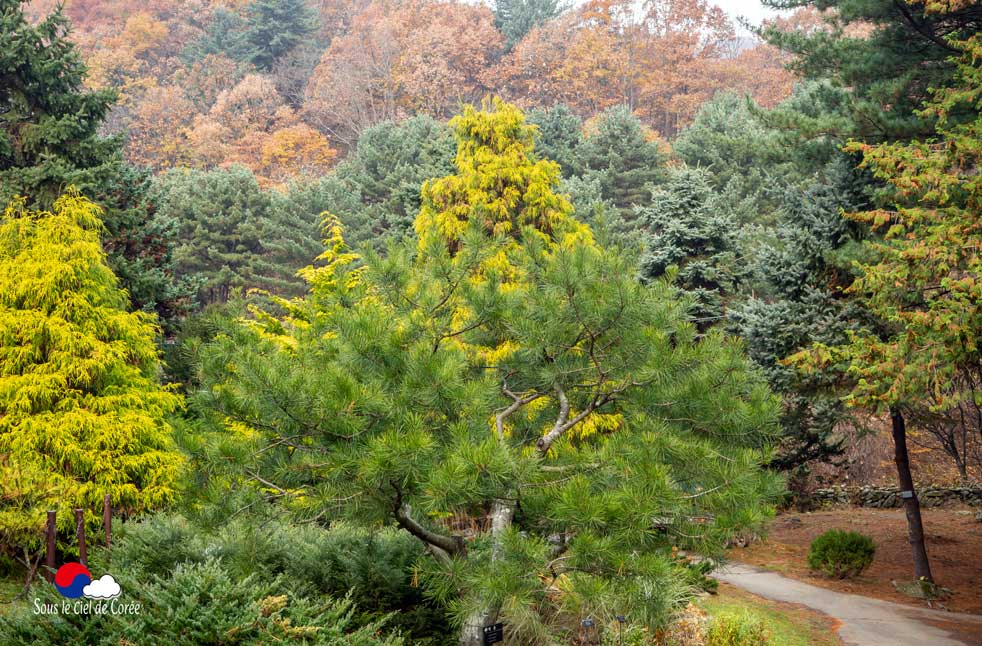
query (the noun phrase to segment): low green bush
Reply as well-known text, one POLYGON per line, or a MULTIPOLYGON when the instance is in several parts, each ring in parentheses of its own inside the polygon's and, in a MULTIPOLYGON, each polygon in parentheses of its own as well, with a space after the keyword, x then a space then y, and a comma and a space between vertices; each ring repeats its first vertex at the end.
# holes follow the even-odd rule
POLYGON ((167 574, 144 578, 131 572, 118 572, 115 577, 124 593, 120 600, 130 612, 126 614, 58 612, 42 615, 35 614, 36 605, 60 607, 64 601, 50 584, 35 585, 30 603, 0 617, 0 643, 45 646, 80 644, 99 646, 152 643, 179 646, 258 646, 276 643, 284 643, 314 646, 401 646, 402 638, 379 635, 388 628, 385 619, 358 626, 350 599, 335 600, 328 597, 308 598, 290 595, 290 582, 283 577, 265 577, 258 573, 242 578, 237 577, 223 567, 220 561, 210 558, 204 562, 179 564, 167 574))
POLYGON ((769 643, 768 636, 764 623, 760 618, 748 613, 723 612, 715 616, 710 620, 706 636, 706 646, 763 646, 769 643))
POLYGON ((808 564, 811 569, 820 571, 831 577, 844 578, 855 576, 859 574, 871 565, 875 552, 875 544, 871 538, 856 532, 837 530, 829 530, 816 538, 811 544, 808 555, 808 564))
POLYGON ((443 609, 439 605, 423 596, 421 588, 413 585, 416 561, 424 554, 420 542, 402 530, 387 527, 371 531, 336 522, 328 528, 312 523, 298 524, 279 516, 243 515, 214 528, 203 527, 182 515, 158 514, 141 522, 122 524, 119 542, 112 547, 110 572, 140 569, 147 576, 168 574, 177 564, 202 563, 216 558, 233 578, 241 579, 260 572, 265 577, 283 576, 293 594, 314 599, 322 595, 338 598, 347 597, 354 603, 356 624, 366 625, 388 616, 387 629, 404 635, 416 646, 445 646, 451 643, 454 632, 443 609))
POLYGON ((336 522, 329 528, 313 523, 299 524, 280 514, 245 514, 213 527, 179 514, 159 513, 140 520, 118 524, 111 550, 92 549, 88 568, 95 575, 110 572, 121 585, 125 602, 141 602, 143 610, 139 616, 76 615, 40 617, 34 614, 34 598, 60 606, 63 600, 50 584, 38 581, 29 593, 28 603, 0 620, 0 644, 113 644, 143 644, 139 636, 154 635, 154 643, 244 645, 282 643, 375 646, 403 643, 385 635, 399 635, 415 646, 448 646, 457 642, 444 610, 414 586, 415 566, 423 551, 418 540, 394 527, 371 531, 336 522))

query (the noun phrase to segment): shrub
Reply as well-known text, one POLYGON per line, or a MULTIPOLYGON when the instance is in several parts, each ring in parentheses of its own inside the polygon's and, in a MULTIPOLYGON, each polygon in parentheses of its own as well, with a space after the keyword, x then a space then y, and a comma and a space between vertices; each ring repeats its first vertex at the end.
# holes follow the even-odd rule
MULTIPOLYGON (((359 627, 354 620, 351 601, 321 597, 310 599, 289 594, 289 582, 283 577, 266 577, 259 573, 237 579, 214 558, 204 562, 179 564, 170 572, 145 579, 125 571, 116 574, 125 596, 120 599, 127 604, 140 604, 139 614, 62 613, 49 615, 39 622, 31 603, 0 617, 0 643, 51 646, 66 644, 89 644, 101 646, 141 643, 152 634, 154 643, 194 646, 249 646, 276 643, 304 644, 320 646, 400 646, 401 638, 380 636, 381 629, 388 629, 385 618, 359 627)), ((58 605, 62 600, 49 584, 41 583, 33 591, 39 601, 58 605)))
POLYGON ((829 576, 840 578, 846 578, 860 574, 872 563, 875 552, 875 544, 871 538, 860 533, 838 530, 830 530, 817 537, 811 544, 808 555, 808 564, 810 568, 823 572, 829 576))
POLYGON ((387 630, 404 634, 417 646, 441 646, 452 642, 452 630, 442 608, 424 597, 420 588, 413 586, 414 566, 422 554, 422 544, 406 532, 392 528, 371 531, 336 522, 328 529, 315 524, 292 524, 285 517, 256 515, 240 516, 212 530, 181 515, 160 513, 138 523, 125 523, 120 528, 119 540, 114 545, 106 571, 139 571, 145 578, 168 575, 179 564, 201 564, 216 558, 233 579, 239 580, 258 572, 265 577, 282 576, 289 589, 277 589, 274 593, 314 598, 324 595, 337 598, 348 596, 356 610, 353 618, 357 625, 368 625, 388 615, 387 630))
POLYGON ((675 618, 673 622, 664 634, 660 643, 666 646, 706 646, 707 616, 705 610, 690 602, 675 618))
POLYGON ((768 644, 767 632, 763 621, 758 617, 746 612, 742 613, 724 612, 712 618, 707 631, 706 646, 762 646, 768 644))

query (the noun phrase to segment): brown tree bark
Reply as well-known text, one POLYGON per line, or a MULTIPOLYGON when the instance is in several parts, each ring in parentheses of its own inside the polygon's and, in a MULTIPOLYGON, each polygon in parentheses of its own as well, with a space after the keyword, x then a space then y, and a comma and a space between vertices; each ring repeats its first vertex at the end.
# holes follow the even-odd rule
POLYGON ((926 549, 919 501, 916 494, 910 468, 906 437, 906 427, 903 415, 899 408, 891 408, 892 431, 895 451, 895 461, 897 468, 899 485, 902 492, 909 492, 909 496, 904 494, 903 501, 908 527, 908 536, 912 551, 915 575, 918 580, 922 578, 932 583, 934 582, 926 549))

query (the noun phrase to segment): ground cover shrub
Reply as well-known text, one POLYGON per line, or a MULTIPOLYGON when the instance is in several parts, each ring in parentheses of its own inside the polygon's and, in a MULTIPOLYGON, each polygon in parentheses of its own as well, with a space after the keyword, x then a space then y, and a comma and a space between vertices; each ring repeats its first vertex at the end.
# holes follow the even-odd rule
POLYGON ((38 616, 35 605, 60 607, 65 600, 47 583, 39 583, 32 589, 30 602, 0 617, 0 643, 45 646, 76 644, 103 646, 145 643, 149 635, 155 643, 179 646, 256 646, 273 643, 303 644, 313 646, 401 646, 402 638, 385 636, 387 617, 359 626, 351 599, 297 596, 290 593, 290 582, 283 576, 267 577, 258 572, 245 577, 236 577, 218 559, 209 558, 203 562, 183 562, 166 574, 145 576, 140 571, 115 571, 114 575, 123 593, 117 601, 128 610, 124 613, 92 612, 53 612, 38 616))
POLYGON ((243 515, 211 528, 179 514, 158 514, 140 523, 126 523, 121 528, 120 540, 113 548, 108 571, 140 571, 145 576, 165 576, 180 564, 203 564, 212 559, 218 560, 233 579, 240 580, 258 573, 263 577, 282 577, 286 587, 279 594, 290 594, 292 598, 347 597, 353 604, 353 618, 357 626, 370 625, 387 616, 386 630, 403 634, 420 646, 441 646, 452 642, 452 631, 441 608, 423 596, 421 588, 414 585, 416 563, 422 554, 422 545, 407 533, 394 528, 362 529, 343 523, 333 523, 329 529, 314 523, 295 523, 283 516, 243 515))
POLYGON ((689 603, 678 615, 662 636, 660 643, 666 646, 705 646, 708 621, 706 612, 701 608, 693 603, 689 603))
POLYGON ((846 578, 858 575, 872 564, 875 552, 875 544, 871 538, 856 532, 837 530, 830 530, 817 537, 811 544, 807 559, 810 568, 822 572, 831 577, 846 578))
POLYGON ((724 612, 715 616, 710 620, 706 635, 706 646, 763 646, 769 643, 767 631, 764 623, 760 618, 749 613, 724 612))

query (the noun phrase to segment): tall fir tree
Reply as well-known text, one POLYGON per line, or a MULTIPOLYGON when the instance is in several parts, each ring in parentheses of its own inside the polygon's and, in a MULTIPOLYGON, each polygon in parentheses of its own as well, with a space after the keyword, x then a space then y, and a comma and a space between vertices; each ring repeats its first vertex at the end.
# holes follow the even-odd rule
POLYGON ((119 169, 120 140, 100 137, 98 130, 117 96, 110 90, 90 91, 84 90, 85 66, 75 45, 68 40, 69 24, 60 8, 36 25, 30 25, 24 13, 22 0, 1 0, 0 5, 0 39, 4 44, 0 52, 0 116, 0 202, 7 204, 16 194, 27 197, 30 205, 48 209, 70 184, 91 196, 100 191, 104 182, 119 169))
POLYGON ((788 188, 783 197, 775 242, 759 247, 752 262, 748 263, 755 278, 755 293, 728 311, 728 324, 744 339, 749 355, 760 365, 772 388, 783 396, 782 425, 785 435, 773 466, 783 470, 795 469, 816 461, 829 461, 842 453, 845 438, 838 432, 839 424, 847 420, 849 414, 832 387, 838 378, 834 374, 818 372, 804 376, 782 362, 785 358, 815 343, 837 344, 846 341, 850 332, 876 323, 871 313, 845 293, 855 277, 850 265, 867 233, 866 227, 845 220, 840 214, 869 206, 868 179, 854 173, 855 157, 841 154, 806 189, 788 188))
MULTIPOLYGON (((747 98, 731 92, 719 94, 701 107, 695 119, 672 143, 672 152, 690 167, 706 170, 705 178, 741 224, 772 225, 776 220, 782 196, 789 185, 798 184, 812 173, 802 158, 800 142, 786 131, 771 124, 773 111, 763 111, 747 98)), ((800 115, 798 97, 791 97, 779 108, 800 115)), ((799 87, 795 92, 799 95, 806 93, 808 88, 799 87)))
POLYGON ((244 33, 245 44, 248 48, 248 60, 260 70, 270 71, 277 61, 281 60, 316 30, 317 26, 316 14, 308 7, 305 0, 253 0, 248 7, 247 26, 244 33))
POLYGON ((537 127, 536 138, 536 151, 540 157, 551 160, 559 164, 563 177, 567 178, 579 173, 578 150, 583 140, 583 121, 565 104, 557 104, 548 109, 536 108, 529 111, 527 117, 528 123, 537 127))
POLYGON ((219 6, 211 14, 211 19, 202 36, 196 40, 189 43, 182 53, 182 57, 189 65, 202 60, 209 55, 223 55, 235 61, 243 63, 249 63, 252 52, 246 38, 247 22, 241 15, 229 9, 219 6))
POLYGON ((26 20, 21 0, 0 0, 0 85, 0 204, 6 204, 16 196, 24 196, 29 207, 48 209, 70 184, 105 208, 105 238, 111 267, 120 273, 134 308, 157 312, 167 322, 187 308, 192 289, 174 278, 170 252, 174 241, 169 231, 154 219, 153 206, 147 200, 148 173, 128 166, 122 159, 122 139, 100 136, 99 129, 116 97, 111 90, 89 91, 84 88, 86 68, 76 47, 68 39, 69 25, 60 8, 34 26, 26 20))
POLYGON ((672 283, 691 298, 691 314, 700 329, 704 330, 725 318, 727 304, 738 292, 748 277, 746 259, 741 256, 737 236, 738 226, 727 205, 720 202, 709 184, 706 171, 687 169, 674 170, 664 185, 653 193, 651 205, 638 210, 637 221, 645 237, 645 249, 640 261, 640 275, 643 280, 650 281, 672 274, 672 283))
POLYGON ((114 508, 133 513, 172 502, 181 455, 173 448, 167 417, 181 406, 181 398, 155 383, 159 367, 155 340, 156 330, 152 315, 127 312, 128 302, 107 264, 99 239, 99 207, 74 193, 56 200, 53 212, 29 211, 22 200, 11 203, 0 221, 0 487, 0 541, 3 549, 21 549, 33 554, 41 547, 45 510, 59 509, 59 528, 67 534, 75 528, 71 509, 85 509, 85 523, 93 530, 100 525, 104 494, 109 494, 114 508))
POLYGON ((654 131, 646 129, 638 117, 625 105, 610 108, 597 116, 591 130, 580 145, 577 152, 577 169, 587 179, 593 178, 599 181, 604 199, 610 200, 626 219, 631 219, 634 206, 648 204, 651 188, 665 177, 665 165, 668 156, 662 151, 654 131))

